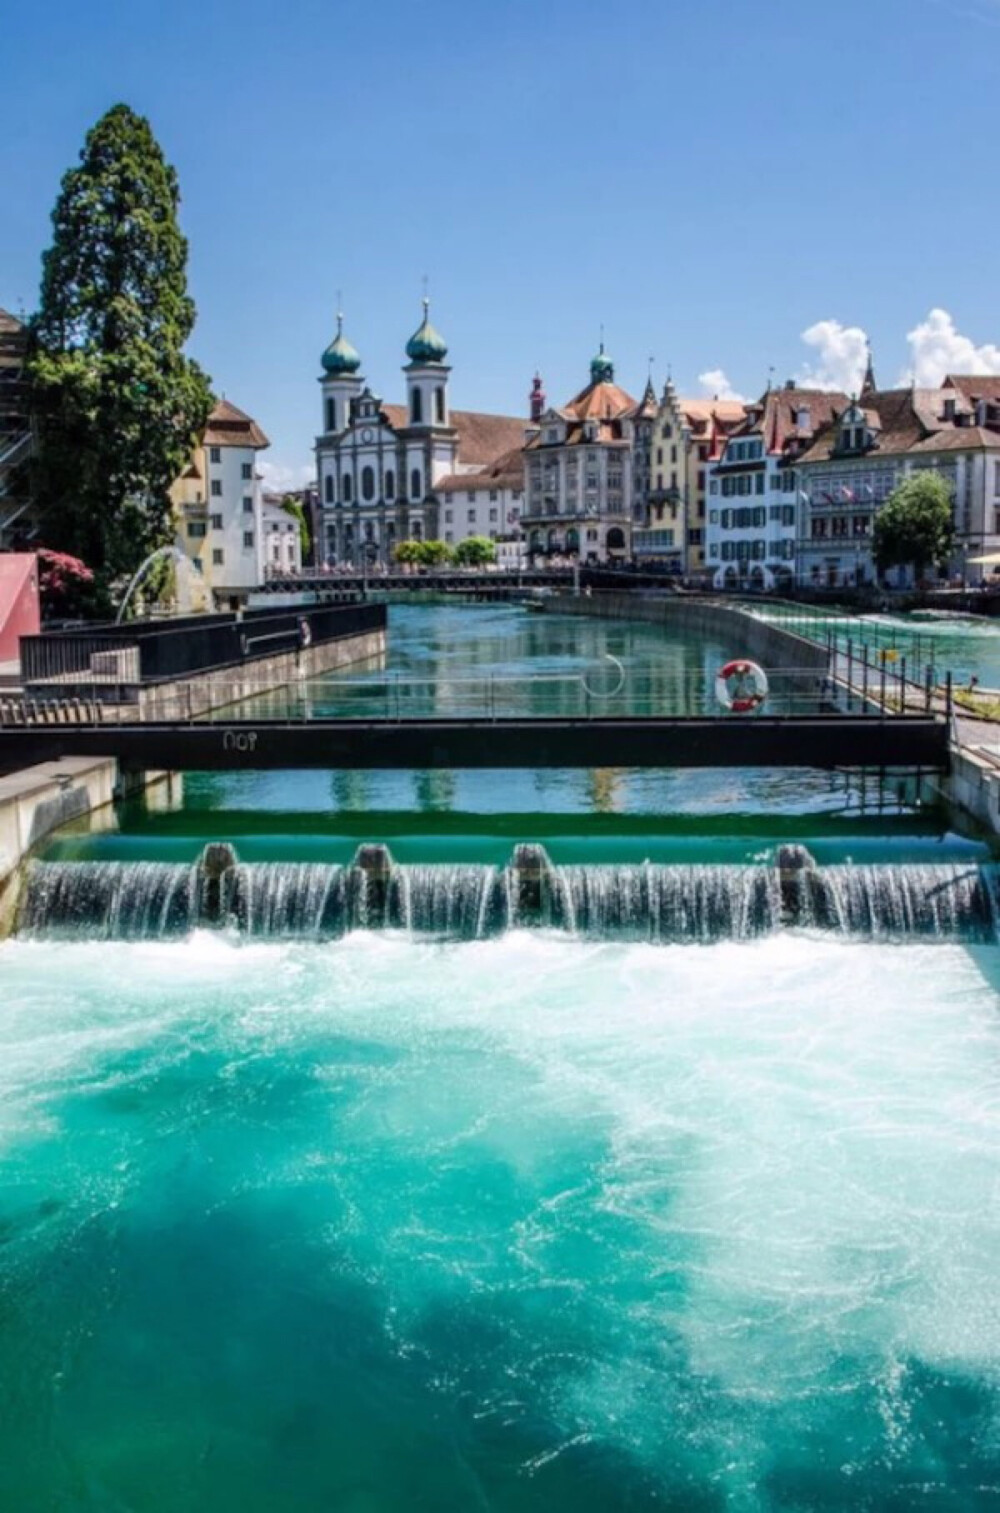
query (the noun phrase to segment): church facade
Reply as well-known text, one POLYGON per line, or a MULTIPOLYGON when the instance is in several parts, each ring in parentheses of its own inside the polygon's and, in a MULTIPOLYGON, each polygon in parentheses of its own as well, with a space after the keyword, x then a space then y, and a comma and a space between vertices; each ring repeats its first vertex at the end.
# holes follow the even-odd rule
POLYGON ((329 565, 353 566, 390 564, 395 546, 404 539, 444 539, 443 498, 437 487, 445 481, 482 472, 507 452, 524 444, 525 421, 520 418, 451 409, 446 344, 429 320, 429 302, 425 299, 422 323, 406 345, 405 405, 384 403, 361 374, 361 357, 344 335, 341 315, 335 339, 321 356, 322 430, 315 443, 322 534, 320 560, 329 565))

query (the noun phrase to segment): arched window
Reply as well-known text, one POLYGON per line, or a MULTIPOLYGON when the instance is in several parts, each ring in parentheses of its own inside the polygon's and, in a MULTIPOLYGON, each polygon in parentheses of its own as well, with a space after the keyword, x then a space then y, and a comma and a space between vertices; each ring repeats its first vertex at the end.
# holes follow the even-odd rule
POLYGON ((345 503, 350 503, 352 499, 352 480, 350 474, 346 473, 343 476, 343 481, 342 496, 345 503))
POLYGON ((336 429, 336 402, 334 398, 330 397, 326 401, 326 428, 328 432, 334 432, 336 429))
POLYGON ((422 496, 421 474, 419 469, 413 469, 411 473, 410 487, 411 499, 415 500, 419 500, 422 496))
POLYGON ((445 393, 444 388, 439 386, 435 390, 435 417, 438 424, 444 424, 445 420, 445 393))
POLYGON ((411 392, 411 423, 416 424, 422 424, 422 391, 418 388, 414 388, 411 392))
POLYGON ((395 481, 394 470, 388 469, 385 474, 384 493, 387 500, 393 499, 395 495, 395 481))
POLYGON ((361 484, 361 491, 363 499, 369 501, 374 498, 375 490, 374 470, 369 466, 365 466, 362 471, 361 484))
POLYGON ((332 474, 327 474, 324 483, 324 498, 326 503, 334 503, 334 480, 332 474))

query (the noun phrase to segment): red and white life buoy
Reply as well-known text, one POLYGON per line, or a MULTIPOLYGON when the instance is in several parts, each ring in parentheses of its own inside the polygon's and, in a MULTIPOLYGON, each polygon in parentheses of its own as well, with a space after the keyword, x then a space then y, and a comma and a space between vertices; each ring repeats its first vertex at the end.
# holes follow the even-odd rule
POLYGON ((762 706, 768 695, 768 682, 764 670, 755 662, 740 659, 729 661, 720 669, 715 682, 716 701, 725 709, 735 713, 750 713, 762 706))

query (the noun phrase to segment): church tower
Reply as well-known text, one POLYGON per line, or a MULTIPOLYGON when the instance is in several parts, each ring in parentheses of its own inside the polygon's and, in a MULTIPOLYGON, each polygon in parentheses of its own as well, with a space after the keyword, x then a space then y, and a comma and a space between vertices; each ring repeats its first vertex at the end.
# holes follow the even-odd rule
POLYGON ((406 352, 409 361, 404 369, 407 391, 408 424, 412 427, 448 427, 450 423, 447 384, 450 369, 445 363, 448 349, 443 339, 429 321, 429 300, 425 297, 423 301, 423 322, 407 343, 406 352))
POLYGON ((362 393, 363 381, 360 375, 361 358, 358 352, 343 335, 343 313, 338 311, 336 336, 322 355, 322 431, 326 436, 342 432, 350 423, 352 402, 362 393))

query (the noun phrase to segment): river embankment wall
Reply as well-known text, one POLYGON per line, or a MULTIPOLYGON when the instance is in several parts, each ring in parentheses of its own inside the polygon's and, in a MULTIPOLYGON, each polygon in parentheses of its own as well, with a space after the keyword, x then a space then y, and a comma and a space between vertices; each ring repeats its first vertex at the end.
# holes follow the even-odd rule
POLYGON ((733 656, 747 656, 768 667, 801 672, 804 680, 811 683, 816 675, 825 679, 829 670, 829 657, 826 647, 759 619, 743 610, 714 600, 675 595, 660 596, 610 592, 586 596, 557 595, 540 601, 541 607, 548 612, 618 620, 629 619, 661 625, 674 631, 713 638, 731 646, 733 656))

